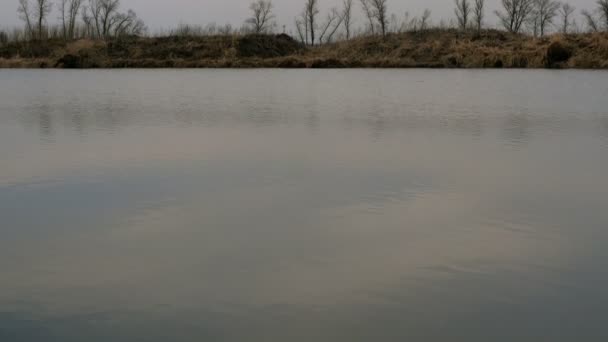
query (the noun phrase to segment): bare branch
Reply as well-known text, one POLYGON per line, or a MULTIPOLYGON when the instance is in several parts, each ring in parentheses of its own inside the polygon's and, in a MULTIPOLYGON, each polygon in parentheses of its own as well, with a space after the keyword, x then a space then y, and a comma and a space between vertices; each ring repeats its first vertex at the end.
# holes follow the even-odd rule
POLYGON ((271 26, 271 22, 275 17, 272 12, 273 8, 272 0, 258 0, 250 5, 250 9, 252 13, 252 15, 246 22, 251 25, 253 32, 257 34, 263 33, 267 33, 272 25, 271 26))
POLYGON ((373 36, 375 34, 375 30, 374 15, 372 7, 368 0, 360 0, 361 5, 364 13, 369 23, 369 30, 373 36))
POLYGON ((565 34, 569 32, 569 29, 571 25, 572 27, 572 22, 570 18, 576 9, 568 3, 564 3, 560 5, 559 13, 561 17, 561 24, 560 31, 565 34))
POLYGON ((316 20, 319 13, 318 4, 318 0, 306 0, 304 12, 305 13, 306 23, 307 28, 310 35, 310 41, 311 45, 315 45, 315 34, 317 26, 316 20))
POLYGON ((419 30, 422 31, 423 31, 427 30, 430 24, 431 10, 429 9, 425 9, 421 18, 419 22, 419 30))
POLYGON ((25 22, 27 34, 30 38, 34 35, 33 29, 31 13, 28 0, 19 0, 19 6, 17 11, 18 11, 20 19, 25 22))
POLYGON ((495 11, 503 27, 508 31, 514 33, 519 33, 523 25, 530 15, 533 10, 533 0, 501 0, 501 4, 503 8, 503 12, 499 11, 495 11))
POLYGON ((549 0, 534 0, 533 7, 531 14, 533 18, 534 25, 535 31, 539 29, 540 37, 544 36, 547 26, 553 23, 554 18, 557 17, 560 5, 557 1, 549 0))
POLYGON ((346 34, 346 39, 349 40, 351 36, 352 24, 352 10, 353 0, 343 0, 343 4, 342 19, 344 26, 346 34))
POLYGON ((474 18, 475 26, 477 33, 480 34, 483 25, 483 21, 485 16, 485 0, 475 0, 475 5, 473 9, 474 18))
POLYGON ((370 27, 373 35, 374 19, 378 24, 378 26, 383 36, 387 36, 386 35, 388 24, 388 17, 387 0, 361 0, 362 6, 365 14, 370 22, 370 27))
POLYGON ((581 14, 584 18, 588 27, 588 30, 592 32, 599 32, 600 30, 600 26, 599 21, 595 13, 594 12, 590 12, 586 10, 582 10, 581 14))
POLYGON ((472 10, 469 0, 455 0, 455 4, 456 6, 454 11, 456 15, 459 27, 462 30, 467 30, 468 26, 470 14, 472 10))

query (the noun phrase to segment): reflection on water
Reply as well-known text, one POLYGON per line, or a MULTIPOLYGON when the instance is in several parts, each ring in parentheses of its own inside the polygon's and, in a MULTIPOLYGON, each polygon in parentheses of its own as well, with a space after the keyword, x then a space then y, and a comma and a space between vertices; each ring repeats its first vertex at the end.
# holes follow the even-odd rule
POLYGON ((504 134, 505 138, 510 142, 515 145, 526 143, 529 139, 529 124, 528 115, 525 113, 510 113, 505 120, 504 129, 504 134))
POLYGON ((474 341, 605 340, 606 273, 605 268, 608 219, 606 204, 608 163, 607 74, 599 72, 467 71, 227 71, 132 71, 1 71, 0 80, 0 341, 199 341, 344 341, 459 340, 474 341))

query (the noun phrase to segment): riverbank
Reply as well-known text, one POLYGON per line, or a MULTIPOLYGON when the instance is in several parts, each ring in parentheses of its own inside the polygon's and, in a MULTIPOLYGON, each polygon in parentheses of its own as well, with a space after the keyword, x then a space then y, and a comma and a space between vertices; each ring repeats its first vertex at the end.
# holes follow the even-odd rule
POLYGON ((311 48, 303 45, 286 35, 270 35, 144 38, 133 37, 107 41, 82 40, 67 42, 61 40, 23 43, 11 43, 0 47, 0 67, 5 68, 415 68, 569 68, 608 69, 608 33, 559 34, 538 38, 492 30, 485 31, 479 34, 454 30, 428 30, 430 31, 392 34, 385 37, 362 37, 343 42, 328 44, 311 48))

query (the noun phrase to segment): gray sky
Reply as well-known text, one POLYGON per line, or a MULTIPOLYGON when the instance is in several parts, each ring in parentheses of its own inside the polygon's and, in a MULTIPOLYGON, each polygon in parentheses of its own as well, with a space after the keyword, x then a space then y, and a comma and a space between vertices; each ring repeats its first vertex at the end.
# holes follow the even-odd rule
MULTIPOLYGON (((122 0, 122 10, 133 8, 149 27, 152 34, 162 28, 167 28, 175 26, 180 23, 205 24, 212 22, 220 24, 228 23, 239 27, 248 15, 248 6, 251 0, 122 0)), ((389 11, 402 16, 405 11, 409 11, 411 15, 419 15, 426 8, 432 9, 432 22, 437 22, 442 18, 448 20, 453 18, 453 0, 389 0, 389 11)), ((285 24, 290 27, 293 22, 293 18, 298 14, 303 6, 304 0, 274 0, 275 10, 279 27, 285 24)), ((16 11, 18 0, 0 0, 0 27, 9 27, 20 24, 16 11)), ((577 22, 582 23, 578 15, 580 9, 595 7, 595 0, 567 0, 577 8, 577 22)), ((487 23, 493 25, 496 21, 493 12, 500 0, 486 0, 488 4, 487 17, 487 23)), ((340 4, 342 0, 320 0, 321 8, 325 10, 340 4)), ((54 22, 57 15, 56 9, 49 20, 54 22)), ((356 25, 358 26, 363 24, 362 20, 357 20, 356 25)), ((356 5, 356 11, 360 13, 360 8, 356 5)))

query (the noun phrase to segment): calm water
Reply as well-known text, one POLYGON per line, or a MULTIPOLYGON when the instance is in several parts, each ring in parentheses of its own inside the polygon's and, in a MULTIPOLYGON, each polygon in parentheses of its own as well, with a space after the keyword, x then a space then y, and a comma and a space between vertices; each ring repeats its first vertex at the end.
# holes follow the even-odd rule
POLYGON ((608 331, 608 73, 575 71, 426 71, 420 70, 352 71, 5 71, 0 71, 0 341, 448 341, 607 341, 608 331))

